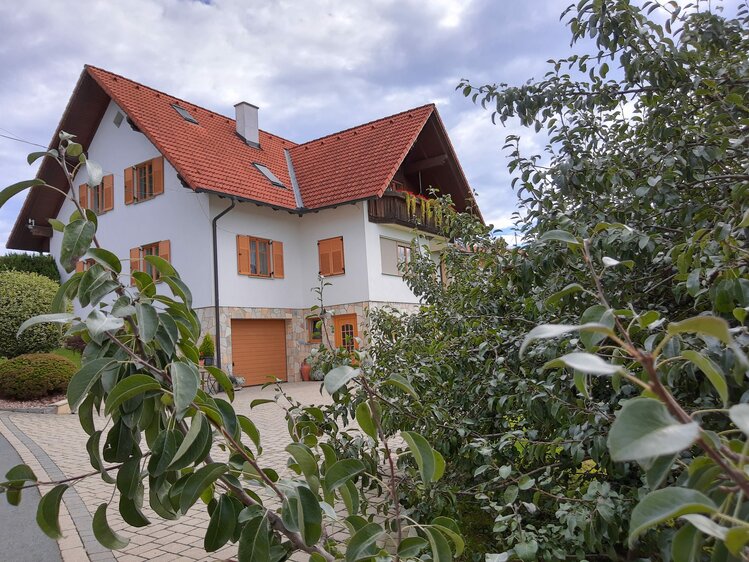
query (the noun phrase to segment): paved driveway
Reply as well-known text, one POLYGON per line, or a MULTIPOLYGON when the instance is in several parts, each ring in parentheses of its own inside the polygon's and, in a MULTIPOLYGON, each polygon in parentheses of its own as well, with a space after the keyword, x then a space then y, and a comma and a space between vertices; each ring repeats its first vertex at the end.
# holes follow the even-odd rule
MULTIPOLYGON (((65 493, 60 519, 64 537, 58 542, 63 561, 118 561, 125 562, 187 560, 220 560, 236 556, 236 546, 230 546, 207 556, 202 547, 204 531, 208 520, 206 509, 199 503, 184 516, 175 521, 164 521, 147 508, 143 510, 153 524, 139 529, 129 527, 115 510, 108 510, 108 519, 113 528, 130 538, 130 544, 122 551, 112 552, 97 544, 91 529, 91 516, 99 505, 110 500, 113 488, 97 477, 90 477, 78 483, 65 493)), ((58 415, 7 413, 0 412, 0 432, 26 463, 32 467, 41 480, 58 480, 92 471, 85 448, 87 436, 81 428, 76 415, 58 415)), ((283 410, 274 403, 261 405, 250 412, 249 403, 256 398, 274 398, 275 389, 245 388, 237 393, 234 403, 236 410, 251 417, 260 430, 264 450, 261 459, 263 466, 270 466, 281 472, 285 471, 287 456, 284 450, 289 441, 283 410)), ((320 395, 320 383, 287 383, 282 386, 288 394, 303 404, 329 403, 330 399, 324 392, 320 395)), ((35 506, 36 500, 28 494, 23 500, 35 506)), ((0 529, 3 546, 7 544, 0 529)))

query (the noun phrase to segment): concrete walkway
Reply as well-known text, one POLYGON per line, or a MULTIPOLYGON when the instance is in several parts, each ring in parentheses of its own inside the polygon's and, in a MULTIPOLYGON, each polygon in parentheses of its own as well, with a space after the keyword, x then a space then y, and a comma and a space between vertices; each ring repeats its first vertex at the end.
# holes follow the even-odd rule
MULTIPOLYGON (((0 557, 4 560, 12 560, 17 562, 60 561, 61 557, 59 548, 55 541, 47 537, 38 527, 35 521, 36 508, 40 495, 36 490, 30 489, 22 492, 22 501, 19 507, 10 506, 4 496, 0 500, 0 543, 2 550, 0 557)), ((0 478, 4 478, 7 471, 14 466, 23 462, 20 456, 5 438, 0 434, 0 478)))
MULTIPOLYGON (((23 534, 19 534, 17 543, 30 552, 29 545, 54 549, 53 554, 31 555, 27 559, 14 557, 7 560, 60 560, 60 551, 64 562, 107 561, 129 562, 187 560, 220 560, 236 556, 236 545, 231 545, 209 555, 203 549, 203 539, 208 520, 207 510, 199 501, 186 515, 175 521, 162 520, 146 506, 143 511, 153 524, 139 529, 130 528, 113 508, 108 511, 108 520, 113 529, 130 539, 129 545, 121 551, 111 552, 97 543, 91 529, 92 514, 101 503, 110 501, 113 487, 97 477, 90 477, 79 482, 65 493, 60 515, 64 538, 59 541, 59 549, 36 528, 34 516, 38 499, 28 494, 23 499, 24 512, 13 512, 15 518, 25 514, 23 534)), ((54 415, 0 412, 0 459, 9 466, 22 462, 29 464, 41 481, 52 481, 92 471, 85 447, 87 437, 75 415, 54 415), (18 454, 8 462, 2 442, 18 454)), ((237 412, 250 416, 260 431, 264 450, 259 460, 263 466, 272 467, 282 474, 287 471, 286 464, 288 456, 284 449, 290 441, 283 411, 276 403, 264 404, 252 410, 248 407, 253 400, 259 398, 273 398, 276 392, 273 388, 250 387, 237 393, 234 403, 237 412)), ((303 404, 330 403, 327 393, 319 394, 320 383, 288 383, 283 385, 284 391, 303 404)), ((8 553, 5 525, 6 517, 0 518, 0 539, 3 549, 0 559, 5 560, 8 553)), ((217 459, 225 458, 225 454, 215 447, 212 452, 217 459)), ((0 515, 13 508, 5 502, 0 515)), ((104 427, 104 419, 97 419, 97 428, 104 427)), ((265 495, 271 507, 275 498, 265 495)))

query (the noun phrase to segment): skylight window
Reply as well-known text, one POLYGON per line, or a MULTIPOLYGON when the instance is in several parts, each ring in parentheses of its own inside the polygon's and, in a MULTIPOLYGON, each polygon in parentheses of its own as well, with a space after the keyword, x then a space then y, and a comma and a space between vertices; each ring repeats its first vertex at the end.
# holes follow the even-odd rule
POLYGON ((198 121, 190 114, 188 110, 182 107, 177 104, 172 104, 172 106, 179 114, 182 118, 191 123, 198 124, 198 121))
POLYGON ((252 163, 273 185, 284 188, 286 187, 276 175, 267 167, 261 164, 257 163, 252 163))

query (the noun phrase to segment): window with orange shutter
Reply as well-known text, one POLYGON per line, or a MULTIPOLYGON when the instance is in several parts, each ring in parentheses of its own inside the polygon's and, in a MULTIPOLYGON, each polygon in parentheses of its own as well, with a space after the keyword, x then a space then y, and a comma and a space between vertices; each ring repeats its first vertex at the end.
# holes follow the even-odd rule
MULTIPOLYGON (((160 257, 168 262, 171 262, 171 252, 169 239, 162 241, 151 243, 130 249, 130 268, 131 274, 137 271, 142 271, 148 274, 155 281, 159 280, 160 274, 158 270, 150 263, 144 259, 147 256, 156 256, 160 257)), ((130 283, 135 284, 134 278, 130 283)))
POLYGON ((345 274, 345 263, 344 254, 343 237, 336 237, 318 241, 319 265, 319 274, 323 276, 328 276, 345 274))
POLYGON ((237 256, 238 274, 255 277, 274 278, 284 278, 283 242, 243 235, 237 235, 237 256))
POLYGON ((79 187, 79 202, 83 208, 87 208, 94 211, 97 215, 101 215, 113 209, 113 174, 103 176, 102 181, 99 185, 92 187, 87 184, 81 184, 79 187))
POLYGON ((128 204, 140 202, 152 199, 156 196, 164 193, 164 162, 163 155, 155 158, 125 169, 124 173, 125 193, 125 203, 128 204))

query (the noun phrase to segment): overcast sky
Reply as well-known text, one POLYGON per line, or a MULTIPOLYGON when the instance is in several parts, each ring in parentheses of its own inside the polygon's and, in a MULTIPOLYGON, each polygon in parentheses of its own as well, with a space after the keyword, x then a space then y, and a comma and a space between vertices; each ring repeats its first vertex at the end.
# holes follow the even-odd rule
MULTIPOLYGON (((345 1, 175 0, 82 1, 71 3, 26 0, 3 12, 0 25, 0 134, 47 145, 85 63, 93 64, 232 117, 236 102, 247 101, 260 106, 260 128, 299 142, 429 102, 436 103, 487 221, 502 229, 510 225, 515 200, 501 147, 506 135, 519 129, 491 125, 490 114, 466 100, 454 87, 463 76, 477 83, 498 82, 518 83, 543 74, 546 60, 567 52, 569 35, 558 17, 570 0, 349 0, 345 1)), ((25 156, 36 147, 0 137, 0 168, 4 186, 35 176, 36 167, 26 166, 25 156)), ((21 194, 0 210, 0 241, 4 245, 24 198, 21 194)), ((540 141, 523 129, 526 149, 540 151, 540 141)))

